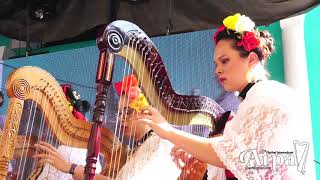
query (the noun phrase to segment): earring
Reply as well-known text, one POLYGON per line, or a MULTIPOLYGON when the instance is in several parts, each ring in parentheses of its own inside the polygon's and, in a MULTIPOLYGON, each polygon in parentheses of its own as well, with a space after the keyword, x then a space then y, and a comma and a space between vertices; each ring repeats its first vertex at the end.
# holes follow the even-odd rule
POLYGON ((247 73, 246 77, 249 83, 254 82, 255 79, 254 74, 251 68, 247 73))

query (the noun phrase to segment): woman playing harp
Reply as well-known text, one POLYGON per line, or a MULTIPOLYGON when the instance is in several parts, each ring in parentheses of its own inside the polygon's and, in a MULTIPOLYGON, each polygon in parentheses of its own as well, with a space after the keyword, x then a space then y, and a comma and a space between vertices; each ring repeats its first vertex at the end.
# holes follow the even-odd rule
MULTIPOLYGON (((56 147, 60 145, 86 149, 92 124, 88 122, 81 121, 74 117, 69 110, 68 103, 60 86, 51 75, 39 68, 33 67, 22 67, 11 73, 6 82, 6 91, 9 98, 9 105, 4 128, 1 137, 0 145, 1 149, 0 164, 0 177, 4 178, 8 177, 9 162, 12 167, 12 176, 18 179, 36 179, 42 170, 42 167, 38 167, 32 156, 36 153, 34 144, 40 141, 45 141, 56 147)), ((117 151, 122 151, 119 153, 126 153, 126 147, 122 147, 118 140, 118 148, 113 145, 116 140, 112 132, 105 128, 101 128, 101 135, 102 142, 101 147, 101 153, 106 158, 110 157, 112 148, 117 151)), ((106 164, 103 169, 109 171, 115 171, 106 164)), ((124 163, 124 158, 120 160, 124 163)))
POLYGON ((140 114, 134 118, 138 121, 147 124, 161 137, 170 141, 179 147, 172 152, 177 161, 186 159, 185 155, 189 153, 199 159, 215 166, 229 169, 235 177, 230 178, 235 179, 315 179, 312 142, 310 122, 306 122, 301 112, 303 106, 302 102, 292 89, 278 82, 267 80, 267 74, 264 68, 265 62, 274 50, 273 39, 268 32, 259 31, 248 17, 238 13, 226 18, 218 29, 214 36, 215 50, 214 54, 215 72, 225 90, 233 92, 240 92, 239 97, 243 99, 233 120, 227 123, 226 128, 222 136, 210 139, 197 137, 174 129, 161 114, 157 109, 150 107, 146 108, 147 114, 140 114))
MULTIPOLYGON (((148 126, 130 121, 130 117, 139 111, 141 107, 149 106, 147 101, 137 84, 137 80, 134 75, 130 75, 125 77, 123 82, 119 82, 115 83, 115 87, 120 98, 119 103, 119 107, 120 111, 119 116, 121 120, 120 125, 122 129, 120 130, 124 137, 130 139, 129 144, 132 148, 132 152, 128 153, 126 164, 120 169, 116 179, 147 179, 152 177, 154 179, 177 179, 180 173, 180 171, 171 159, 170 152, 173 145, 164 140, 162 140, 154 134, 148 126), (158 166, 163 166, 164 171, 159 171, 158 166)), ((84 172, 84 167, 80 165, 75 165, 61 158, 57 150, 47 143, 40 143, 35 146, 46 152, 45 154, 38 154, 33 157, 40 158, 41 163, 42 162, 50 163, 59 170, 66 173, 72 173, 76 179, 82 179, 84 172)), ((105 176, 95 175, 95 179, 109 179, 105 176)), ((184 179, 188 179, 188 177, 184 175, 184 179)), ((123 136, 118 133, 119 137, 123 136)))
MULTIPOLYGON (((206 97, 196 96, 185 96, 175 93, 171 86, 170 82, 163 63, 159 54, 150 40, 143 31, 133 24, 123 21, 117 21, 110 24, 103 33, 103 36, 97 39, 99 50, 100 48, 100 58, 106 60, 99 64, 98 70, 111 68, 111 75, 112 73, 112 64, 114 60, 114 55, 118 55, 124 58, 131 66, 133 71, 138 76, 138 81, 147 99, 152 106, 157 106, 165 115, 169 119, 171 119, 173 124, 184 125, 191 124, 196 127, 193 129, 199 130, 201 125, 205 128, 214 128, 213 121, 223 110, 212 100, 206 97)), ((103 73, 96 73, 99 75, 104 74, 108 75, 108 71, 103 73)), ((78 171, 76 167, 74 171, 78 171)))
MULTIPOLYGON (((90 104, 86 100, 82 100, 80 94, 74 89, 73 89, 71 84, 62 84, 61 86, 66 97, 69 102, 69 108, 73 115, 79 120, 83 121, 87 121, 85 114, 90 108, 90 104)), ((51 145, 49 142, 41 141, 40 143, 45 144, 52 149, 58 152, 60 156, 58 157, 61 159, 68 160, 68 162, 84 165, 86 164, 85 158, 86 158, 87 148, 77 148, 64 145, 55 146, 58 148, 54 148, 55 145, 51 145)), ((41 174, 37 178, 37 180, 48 179, 46 180, 63 179, 72 179, 72 175, 60 171, 55 168, 48 163, 45 164, 39 160, 35 163, 39 165, 44 164, 41 174)), ((101 168, 101 163, 103 162, 97 161, 96 173, 100 173, 102 169, 101 168)), ((98 160, 103 160, 100 156, 98 160)), ((42 152, 37 151, 38 154, 42 152)), ((37 147, 36 145, 35 143, 35 147, 37 147)))

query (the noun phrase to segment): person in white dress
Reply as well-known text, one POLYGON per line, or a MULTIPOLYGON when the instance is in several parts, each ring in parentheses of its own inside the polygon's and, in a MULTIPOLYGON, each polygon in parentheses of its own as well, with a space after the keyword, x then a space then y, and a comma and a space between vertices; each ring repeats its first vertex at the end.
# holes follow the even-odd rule
MULTIPOLYGON (((129 139, 128 146, 130 146, 132 151, 128 152, 126 163, 122 166, 114 179, 125 180, 135 180, 149 179, 151 176, 153 180, 176 179, 180 176, 181 171, 172 160, 170 153, 173 146, 173 144, 155 135, 148 126, 134 121, 130 121, 130 117, 138 110, 140 106, 147 106, 148 102, 139 88, 137 83, 131 83, 131 85, 123 85, 121 81, 115 84, 117 93, 120 97, 118 107, 120 111, 118 114, 121 120, 120 124, 121 130, 119 139, 122 139, 122 135, 127 139, 129 139), (165 168, 161 171, 159 171, 159 165, 165 165, 165 168)), ((48 178, 46 179, 83 179, 84 175, 84 169, 86 154, 75 152, 74 155, 77 158, 70 162, 70 155, 66 156, 64 151, 61 151, 60 147, 57 149, 45 142, 38 142, 35 146, 43 151, 41 153, 33 156, 38 159, 40 164, 45 163, 45 170, 40 179, 48 178), (48 171, 46 167, 50 167, 49 172, 48 171)), ((95 179, 110 179, 115 175, 109 174, 106 176, 96 174, 95 179)), ((133 77, 132 82, 137 82, 133 76, 125 76, 124 80, 133 77)), ((100 173, 101 166, 96 171, 96 173, 100 173)))
MULTIPOLYGON (((232 120, 227 122, 223 134, 213 138, 204 138, 180 131, 172 127, 155 107, 145 107, 142 112, 133 118, 137 121, 149 125, 157 135, 171 142, 177 146, 172 150, 172 154, 175 158, 176 164, 183 169, 183 165, 188 163, 188 153, 197 159, 217 167, 230 170, 237 179, 309 179, 315 179, 315 163, 313 157, 313 151, 311 125, 311 120, 303 116, 303 103, 293 89, 281 83, 267 79, 268 74, 264 67, 268 58, 274 50, 273 39, 267 31, 259 31, 251 19, 243 15, 235 14, 224 19, 223 25, 219 27, 213 38, 215 44, 214 55, 215 73, 224 89, 230 92, 239 92, 243 100, 232 120)), ((227 178, 223 176, 213 177, 216 172, 208 172, 211 179, 227 178)))

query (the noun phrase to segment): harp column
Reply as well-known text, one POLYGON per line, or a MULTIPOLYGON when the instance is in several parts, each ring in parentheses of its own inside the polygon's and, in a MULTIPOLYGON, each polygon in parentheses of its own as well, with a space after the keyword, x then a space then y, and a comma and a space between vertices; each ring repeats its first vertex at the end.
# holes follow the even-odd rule
POLYGON ((107 91, 112 82, 112 78, 114 65, 114 54, 110 53, 105 50, 101 50, 99 56, 99 61, 96 76, 96 98, 94 108, 94 112, 92 122, 93 122, 91 131, 88 144, 88 148, 86 161, 85 172, 84 170, 85 176, 85 180, 93 180, 95 175, 96 163, 98 161, 97 157, 98 157, 100 151, 101 137, 101 128, 105 118, 105 109, 107 105, 107 91))

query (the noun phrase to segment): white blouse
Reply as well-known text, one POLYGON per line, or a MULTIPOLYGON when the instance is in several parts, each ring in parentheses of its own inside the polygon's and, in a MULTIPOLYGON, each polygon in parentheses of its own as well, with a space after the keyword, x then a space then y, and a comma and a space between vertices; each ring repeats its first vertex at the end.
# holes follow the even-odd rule
MULTIPOLYGON (((57 149, 57 150, 64 159, 69 162, 75 163, 79 165, 85 166, 86 164, 86 159, 87 149, 70 147, 71 146, 60 145, 57 149)), ((71 174, 61 172, 54 167, 47 163, 44 167, 41 173, 37 179, 38 180, 63 180, 61 179, 68 180, 72 180, 73 178, 71 174)), ((100 163, 99 160, 96 164, 96 173, 100 173, 100 172, 102 168, 100 163)))
POLYGON ((128 155, 128 159, 126 163, 122 167, 117 175, 116 180, 145 180, 149 179, 156 180, 175 180, 180 176, 181 171, 176 165, 172 159, 170 153, 173 147, 172 143, 166 140, 162 139, 156 135, 152 135, 140 146, 132 156, 128 155))
POLYGON ((303 101, 301 101, 292 89, 285 85, 274 81, 261 81, 253 86, 248 92, 244 101, 240 103, 237 113, 231 121, 227 122, 224 133, 222 136, 211 139, 210 143, 226 167, 239 179, 266 179, 306 179, 310 180, 315 179, 315 161, 314 163, 311 124, 311 119, 306 119, 303 110, 303 101))

